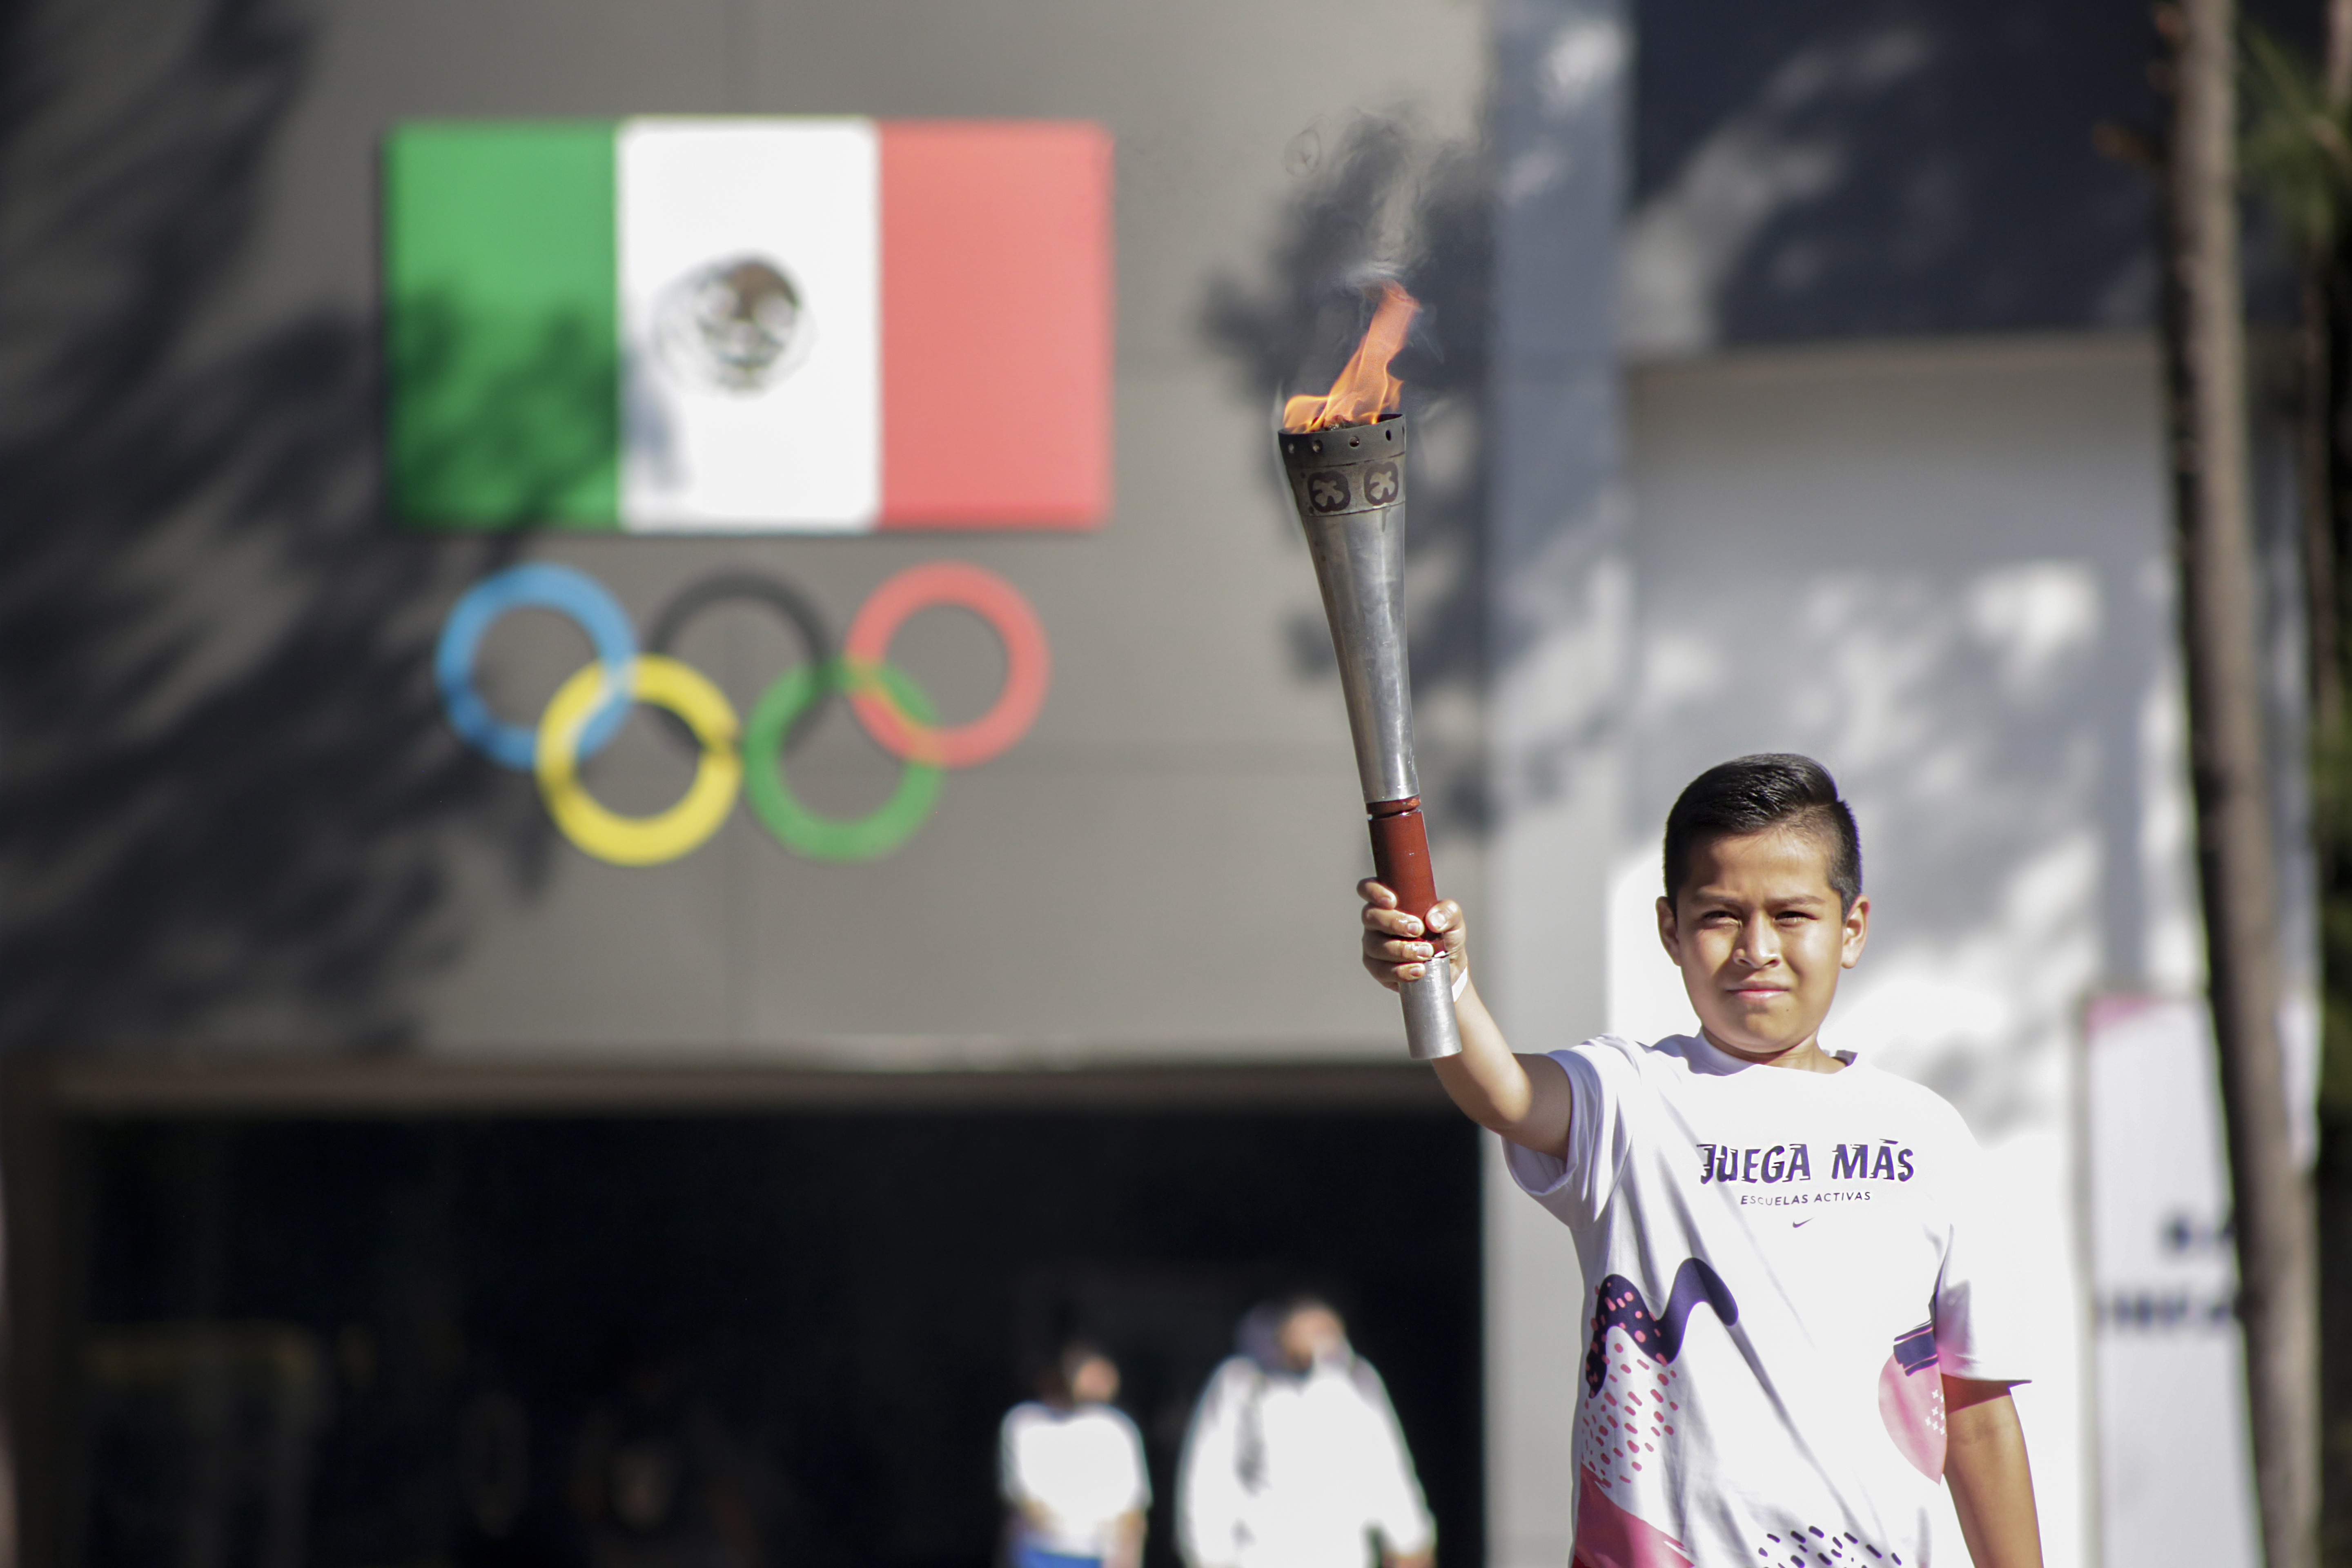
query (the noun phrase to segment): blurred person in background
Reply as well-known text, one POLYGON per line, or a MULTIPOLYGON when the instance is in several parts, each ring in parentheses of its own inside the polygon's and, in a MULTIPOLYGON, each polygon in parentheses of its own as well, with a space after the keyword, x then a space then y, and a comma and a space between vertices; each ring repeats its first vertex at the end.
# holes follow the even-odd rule
POLYGON ((1040 1380, 1039 1397, 1014 1406, 1003 1420, 1000 1443, 1001 1489, 1008 1508, 1008 1552, 1011 1568, 1139 1568, 1150 1491, 1139 1433, 1127 1415, 1113 1405, 1119 1388, 1119 1372, 1107 1355, 1088 1343, 1067 1344, 1040 1380))
POLYGON ((1179 1544, 1189 1568, 1366 1568, 1376 1561, 1390 1568, 1432 1568, 1435 1531, 1397 1417, 1377 1371, 1351 1351, 1339 1314, 1320 1299, 1300 1297, 1252 1310, 1236 1334, 1240 1352, 1216 1369, 1202 1396, 1188 1434, 1179 1473, 1179 1544))

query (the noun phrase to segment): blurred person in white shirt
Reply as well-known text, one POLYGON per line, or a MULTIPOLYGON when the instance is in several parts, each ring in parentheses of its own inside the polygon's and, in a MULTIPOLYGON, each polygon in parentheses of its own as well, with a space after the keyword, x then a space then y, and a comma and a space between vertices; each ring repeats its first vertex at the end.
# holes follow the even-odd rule
POLYGON ((1015 1406, 1003 1420, 1000 1446, 1001 1489, 1011 1511, 1009 1539, 1010 1568, 1139 1568, 1150 1490, 1139 1434, 1129 1417, 1115 1406, 1120 1374, 1108 1356, 1088 1343, 1068 1344, 1043 1380, 1039 1398, 1015 1406))
POLYGON ((1179 1543, 1189 1568, 1433 1568, 1435 1531, 1400 1426, 1379 1373, 1351 1350, 1339 1315, 1322 1300, 1302 1297, 1252 1311, 1238 1334, 1243 1352, 1225 1361, 1212 1376, 1194 1414, 1179 1473, 1179 1543))

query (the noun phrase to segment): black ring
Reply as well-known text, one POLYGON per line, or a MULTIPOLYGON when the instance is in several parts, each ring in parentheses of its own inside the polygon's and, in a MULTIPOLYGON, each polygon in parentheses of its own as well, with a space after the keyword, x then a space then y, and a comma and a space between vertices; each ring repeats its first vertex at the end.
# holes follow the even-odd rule
MULTIPOLYGON (((821 610, 797 588, 782 580, 745 569, 729 569, 711 574, 681 589, 661 610, 645 644, 646 651, 667 656, 691 619, 719 603, 748 600, 772 609, 799 637, 811 668, 821 668, 835 657, 837 649, 821 610)), ((833 699, 830 695, 811 703, 789 726, 782 744, 785 752, 794 750, 822 719, 833 699)), ((661 726, 690 751, 698 751, 701 745, 683 721, 662 710, 658 717, 668 721, 661 726)))

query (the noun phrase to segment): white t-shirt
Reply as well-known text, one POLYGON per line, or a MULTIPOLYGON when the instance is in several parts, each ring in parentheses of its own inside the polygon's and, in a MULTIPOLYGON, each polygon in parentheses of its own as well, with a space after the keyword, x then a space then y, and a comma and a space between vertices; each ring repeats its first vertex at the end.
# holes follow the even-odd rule
POLYGON ((1972 1379, 2024 1381, 2021 1314, 1986 1262, 1998 1239, 1981 1212, 1982 1155, 1958 1114, 1932 1090, 1863 1065, 1823 1075, 1744 1063, 1692 1037, 1649 1046, 1605 1036, 1552 1055, 1571 1079, 1573 1103, 1566 1161, 1506 1144, 1513 1177, 1572 1231, 1587 1285, 1577 1426, 1577 1563, 1595 1567, 1925 1568, 1945 1449, 1940 1373, 1972 1379))
POLYGON ((1213 1374, 1192 1418, 1180 1474, 1179 1545, 1192 1568, 1368 1568, 1375 1537, 1392 1553, 1415 1556, 1432 1549, 1435 1531, 1385 1386, 1370 1364, 1349 1352, 1318 1363, 1306 1373, 1269 1373, 1245 1355, 1230 1358, 1213 1374))
POLYGON ((1025 1526, 1025 1537, 1045 1552, 1098 1559, 1111 1550, 1118 1519, 1148 1507, 1151 1494, 1139 1435, 1129 1418, 1113 1406, 1090 1403, 1061 1412, 1040 1402, 1026 1402, 1007 1412, 1001 1429, 1000 1461, 1002 1494, 1010 1504, 1031 1504, 1047 1516, 1044 1527, 1025 1526))

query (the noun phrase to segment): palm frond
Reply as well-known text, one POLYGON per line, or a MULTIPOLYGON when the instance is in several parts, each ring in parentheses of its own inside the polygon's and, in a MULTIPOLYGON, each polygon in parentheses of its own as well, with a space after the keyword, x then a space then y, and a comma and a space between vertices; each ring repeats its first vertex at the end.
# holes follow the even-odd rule
POLYGON ((2240 150, 2242 170, 2249 186, 2271 210, 2291 242, 2311 257, 2331 255, 2352 225, 2352 122, 2342 107, 2329 105, 2320 69, 2303 52, 2251 21, 2244 26, 2242 62, 2242 96, 2246 112, 2240 150))

